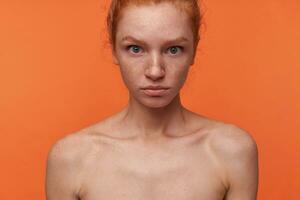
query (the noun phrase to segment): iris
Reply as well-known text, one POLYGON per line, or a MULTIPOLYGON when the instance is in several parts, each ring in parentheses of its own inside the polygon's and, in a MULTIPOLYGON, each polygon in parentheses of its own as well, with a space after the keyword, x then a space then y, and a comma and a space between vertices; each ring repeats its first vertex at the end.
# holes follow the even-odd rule
POLYGON ((135 45, 131 45, 130 47, 129 45, 129 49, 131 49, 133 53, 139 53, 140 49, 141 48, 135 45))
POLYGON ((170 51, 172 54, 176 54, 178 51, 178 47, 172 47, 171 46, 170 51))

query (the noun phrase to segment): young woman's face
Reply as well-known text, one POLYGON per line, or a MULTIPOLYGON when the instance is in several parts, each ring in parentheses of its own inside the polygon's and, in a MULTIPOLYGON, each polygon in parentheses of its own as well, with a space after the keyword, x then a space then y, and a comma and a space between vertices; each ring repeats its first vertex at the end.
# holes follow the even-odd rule
POLYGON ((161 3, 156 5, 130 6, 125 9, 118 24, 116 36, 115 51, 113 56, 115 64, 119 65, 124 82, 127 87, 132 98, 149 107, 163 107, 169 104, 179 92, 184 83, 188 73, 189 67, 193 64, 194 56, 194 45, 192 29, 186 13, 182 12, 173 5, 169 3, 161 3), (161 87, 168 88, 159 90, 151 89, 144 89, 148 87, 161 87))

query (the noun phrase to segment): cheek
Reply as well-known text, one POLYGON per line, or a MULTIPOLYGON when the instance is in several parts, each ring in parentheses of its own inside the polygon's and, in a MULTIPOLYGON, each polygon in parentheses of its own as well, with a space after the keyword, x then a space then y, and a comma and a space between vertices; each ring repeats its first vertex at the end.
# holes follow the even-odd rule
POLYGON ((174 82, 175 80, 180 87, 185 81, 189 70, 189 67, 185 67, 187 66, 183 67, 182 69, 178 70, 176 70, 173 74, 174 82))
POLYGON ((175 78, 179 79, 180 80, 185 80, 189 70, 190 66, 191 57, 190 54, 187 53, 179 59, 175 60, 172 61, 174 62, 170 64, 174 67, 172 67, 174 70, 173 75, 174 73, 175 78))
POLYGON ((124 81, 127 86, 132 85, 134 78, 133 73, 127 68, 123 66, 121 66, 120 69, 122 77, 124 81))
POLYGON ((136 87, 138 84, 137 82, 140 80, 141 76, 141 71, 137 69, 139 68, 131 65, 125 65, 123 62, 123 64, 119 66, 122 77, 123 80, 128 89, 136 87))

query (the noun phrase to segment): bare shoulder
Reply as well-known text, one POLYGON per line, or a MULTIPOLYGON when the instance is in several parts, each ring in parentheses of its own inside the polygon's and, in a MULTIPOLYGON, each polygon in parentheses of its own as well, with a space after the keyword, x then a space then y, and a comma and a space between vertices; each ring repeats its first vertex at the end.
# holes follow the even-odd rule
POLYGON ((54 143, 49 151, 48 156, 49 161, 68 162, 76 162, 80 157, 80 155, 87 145, 87 139, 85 134, 84 136, 84 132, 80 131, 77 132, 69 134, 58 140, 54 143))
POLYGON ((255 140, 251 134, 245 130, 233 124, 231 124, 201 116, 200 119, 197 115, 196 123, 201 124, 205 128, 199 129, 203 133, 204 133, 206 140, 205 140, 210 148, 213 152, 215 156, 224 162, 228 162, 240 159, 246 158, 255 158, 258 150, 257 145, 255 140))
POLYGON ((101 143, 104 144, 102 140, 101 134, 99 130, 95 131, 95 124, 90 126, 82 129, 76 132, 68 134, 55 142, 52 146, 48 153, 48 166, 54 164, 58 167, 65 167, 65 168, 69 166, 73 168, 77 168, 82 167, 84 163, 83 163, 86 158, 90 155, 99 150, 101 146, 101 143))
POLYGON ((82 159, 90 153, 94 151, 102 145, 100 144, 104 144, 104 138, 109 136, 110 131, 108 127, 110 126, 110 118, 107 118, 97 123, 81 129, 73 133, 67 135, 55 142, 51 148, 48 155, 48 160, 54 162, 67 162, 71 163, 78 162, 82 162, 82 159), (107 132, 108 134, 103 134, 107 132))
POLYGON ((242 151, 251 150, 255 150, 256 146, 256 143, 254 139, 251 134, 236 125, 227 123, 213 119, 203 116, 197 114, 195 118, 197 119, 195 124, 203 124, 199 127, 205 127, 198 130, 204 130, 206 134, 211 147, 215 149, 216 152, 221 153, 237 153, 242 151))
POLYGON ((216 122, 211 134, 210 138, 210 142, 211 146, 215 151, 216 153, 225 159, 241 158, 245 156, 254 156, 257 152, 257 145, 255 140, 251 134, 239 127, 235 125, 231 124, 227 124, 219 122, 216 122))
POLYGON ((224 174, 226 187, 227 187, 227 199, 241 199, 242 197, 246 197, 246 199, 256 199, 256 196, 258 188, 258 150, 256 142, 251 134, 237 126, 232 124, 217 123, 210 136, 209 142, 210 146, 219 162, 221 168, 221 173, 224 174))
POLYGON ((47 199, 76 199, 76 197, 80 191, 80 181, 82 169, 84 164, 82 160, 90 149, 90 138, 86 135, 85 131, 79 131, 75 133, 72 133, 62 138, 55 142, 51 148, 48 153, 47 159, 46 178, 46 191, 47 199))

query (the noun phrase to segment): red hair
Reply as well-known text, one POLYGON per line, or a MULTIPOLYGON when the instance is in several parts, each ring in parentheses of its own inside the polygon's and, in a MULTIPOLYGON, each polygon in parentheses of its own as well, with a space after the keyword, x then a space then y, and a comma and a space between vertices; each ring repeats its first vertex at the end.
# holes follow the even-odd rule
POLYGON ((122 12, 123 9, 131 5, 145 5, 153 3, 156 4, 163 2, 169 2, 173 4, 175 6, 182 11, 186 12, 189 17, 194 38, 194 42, 195 50, 197 49, 198 43, 200 39, 199 32, 201 21, 201 17, 199 5, 197 0, 112 0, 110 6, 110 7, 107 18, 107 25, 109 37, 110 44, 111 44, 113 49, 115 49, 116 35, 118 22, 119 22, 122 12))

